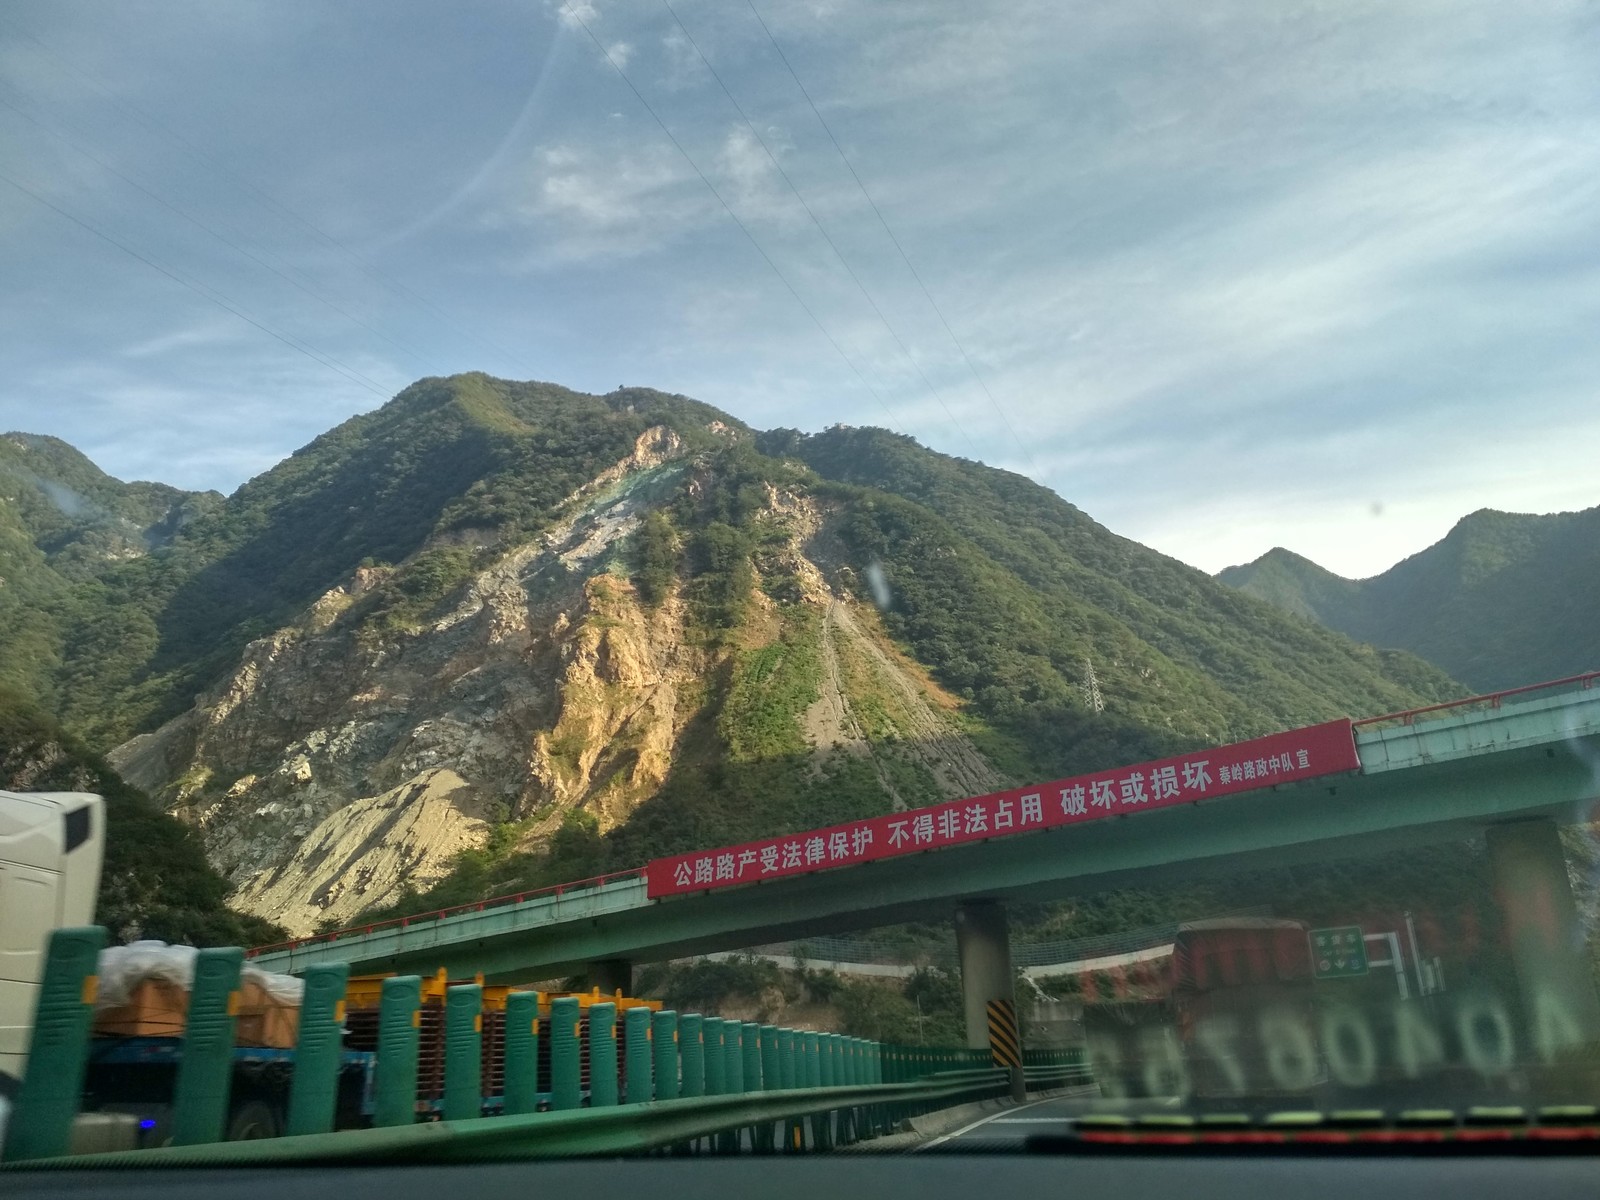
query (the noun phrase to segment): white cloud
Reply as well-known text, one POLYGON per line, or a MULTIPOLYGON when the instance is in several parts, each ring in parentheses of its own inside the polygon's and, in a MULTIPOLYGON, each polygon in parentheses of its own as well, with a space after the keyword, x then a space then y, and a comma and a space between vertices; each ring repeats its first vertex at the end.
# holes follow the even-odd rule
MULTIPOLYGON (((376 286, 300 227, 272 243, 398 340, 417 346, 428 369, 494 366, 604 390, 622 378, 694 393, 759 423, 815 427, 833 420, 901 425, 943 450, 1021 466, 1117 529, 1211 567, 1284 543, 1340 570, 1369 570, 1475 507, 1579 506, 1590 475, 1573 455, 1600 436, 1591 420, 1600 318, 1600 103, 1592 87, 1597 28, 1582 4, 1548 0, 1508 7, 1426 0, 1307 3, 1039 0, 1003 5, 931 0, 885 5, 758 4, 1023 443, 1017 448, 745 7, 674 2, 686 24, 941 394, 935 397, 823 243, 779 174, 657 0, 549 0, 542 11, 502 0, 462 0, 466 21, 442 23, 422 4, 362 36, 363 60, 334 70, 300 48, 308 19, 254 6, 251 41, 192 9, 88 22, 59 7, 16 0, 26 20, 196 144, 314 213, 433 307, 424 312, 376 286), (577 25, 582 16, 889 407, 870 398, 577 25), (310 98, 258 120, 249 80, 268 63, 279 95, 310 98), (457 341, 437 313, 521 351, 517 367, 457 341), (1561 441, 1541 460, 1537 430, 1561 441)), ((0 375, 33 389, 41 362, 95 364, 106 377, 0 396, 1 426, 59 412, 62 430, 110 429, 147 454, 158 427, 172 462, 230 442, 211 410, 238 410, 240 426, 280 455, 367 398, 285 348, 206 341, 210 311, 40 209, 0 189, 8 239, 0 375), (267 397, 287 415, 273 425, 254 410, 267 397)), ((104 180, 47 139, 0 121, 0 157, 171 265, 359 362, 372 343, 306 319, 298 299, 174 233, 166 215, 110 199, 104 180)), ((263 214, 192 163, 165 180, 229 228, 256 230, 263 214)), ((144 164, 154 143, 97 101, 59 114, 144 164)), ((9 45, 0 49, 30 103, 67 102, 9 45)))

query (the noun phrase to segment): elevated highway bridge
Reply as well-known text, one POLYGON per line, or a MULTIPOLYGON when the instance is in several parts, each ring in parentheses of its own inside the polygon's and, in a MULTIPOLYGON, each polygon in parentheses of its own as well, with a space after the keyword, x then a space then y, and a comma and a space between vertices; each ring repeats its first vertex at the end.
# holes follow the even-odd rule
MULTIPOLYGON (((770 878, 719 879, 708 864, 741 856, 755 872, 758 845, 660 861, 647 868, 516 897, 259 948, 250 954, 261 967, 293 973, 322 962, 348 962, 356 972, 483 972, 489 980, 528 980, 584 970, 601 987, 627 986, 631 965, 894 923, 955 916, 971 1040, 983 1045, 983 1003, 1012 988, 1004 909, 1007 900, 1041 901, 1128 887, 1156 887, 1213 875, 1387 851, 1485 833, 1521 985, 1558 993, 1590 1039, 1600 1040, 1600 1006, 1579 955, 1577 916, 1556 829, 1600 818, 1600 673, 1342 725, 1353 752, 1328 773, 1291 779, 1293 763, 1235 785, 1231 794, 1187 798, 1172 788, 1165 806, 1093 809, 1100 782, 1059 781, 1031 793, 1018 788, 1019 813, 1038 812, 1039 799, 1073 814, 1056 825, 921 849, 904 835, 918 813, 875 820, 880 848, 888 821, 901 842, 893 855, 830 868, 826 856, 770 878)), ((799 845, 838 839, 838 830, 775 841, 799 845)), ((1231 748, 1218 746, 1194 761, 1224 762, 1231 748)), ((1166 768, 1125 773, 1153 782, 1166 768)), ((1308 731, 1338 739, 1342 731, 1324 726, 1308 731)))

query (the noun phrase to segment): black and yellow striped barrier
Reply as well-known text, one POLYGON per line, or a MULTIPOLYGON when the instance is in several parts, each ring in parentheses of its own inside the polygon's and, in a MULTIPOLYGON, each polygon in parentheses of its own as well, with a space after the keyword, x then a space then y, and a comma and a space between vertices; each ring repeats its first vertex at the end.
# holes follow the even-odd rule
POLYGON ((1015 1009, 1011 1000, 997 999, 988 1002, 986 1007, 991 1055, 993 1066, 1007 1068, 1020 1068, 1022 1064, 1021 1046, 1015 1009))

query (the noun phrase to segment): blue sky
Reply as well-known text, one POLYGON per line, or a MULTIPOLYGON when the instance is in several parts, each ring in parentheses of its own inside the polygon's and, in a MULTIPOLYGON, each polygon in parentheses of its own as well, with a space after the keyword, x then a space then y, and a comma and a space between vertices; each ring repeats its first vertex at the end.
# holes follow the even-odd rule
POLYGON ((1347 575, 1370 575, 1434 541, 1474 508, 1556 511, 1600 504, 1600 10, 1588 3, 1045 2, 646 0, 90 4, 9 0, 0 24, 0 427, 64 436, 113 474, 229 491, 321 432, 420 377, 474 369, 603 392, 625 383, 691 394, 759 426, 890 425, 938 449, 1027 473, 1119 532, 1211 571, 1282 544, 1347 575))

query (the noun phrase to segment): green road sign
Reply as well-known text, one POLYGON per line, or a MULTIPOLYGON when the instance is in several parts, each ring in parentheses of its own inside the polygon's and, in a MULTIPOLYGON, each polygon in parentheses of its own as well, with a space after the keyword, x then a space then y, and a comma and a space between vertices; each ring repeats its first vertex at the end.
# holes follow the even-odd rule
POLYGON ((1363 976, 1368 973, 1369 965, 1362 930, 1357 925, 1310 930, 1308 934, 1312 959, 1313 977, 1319 980, 1363 976))

